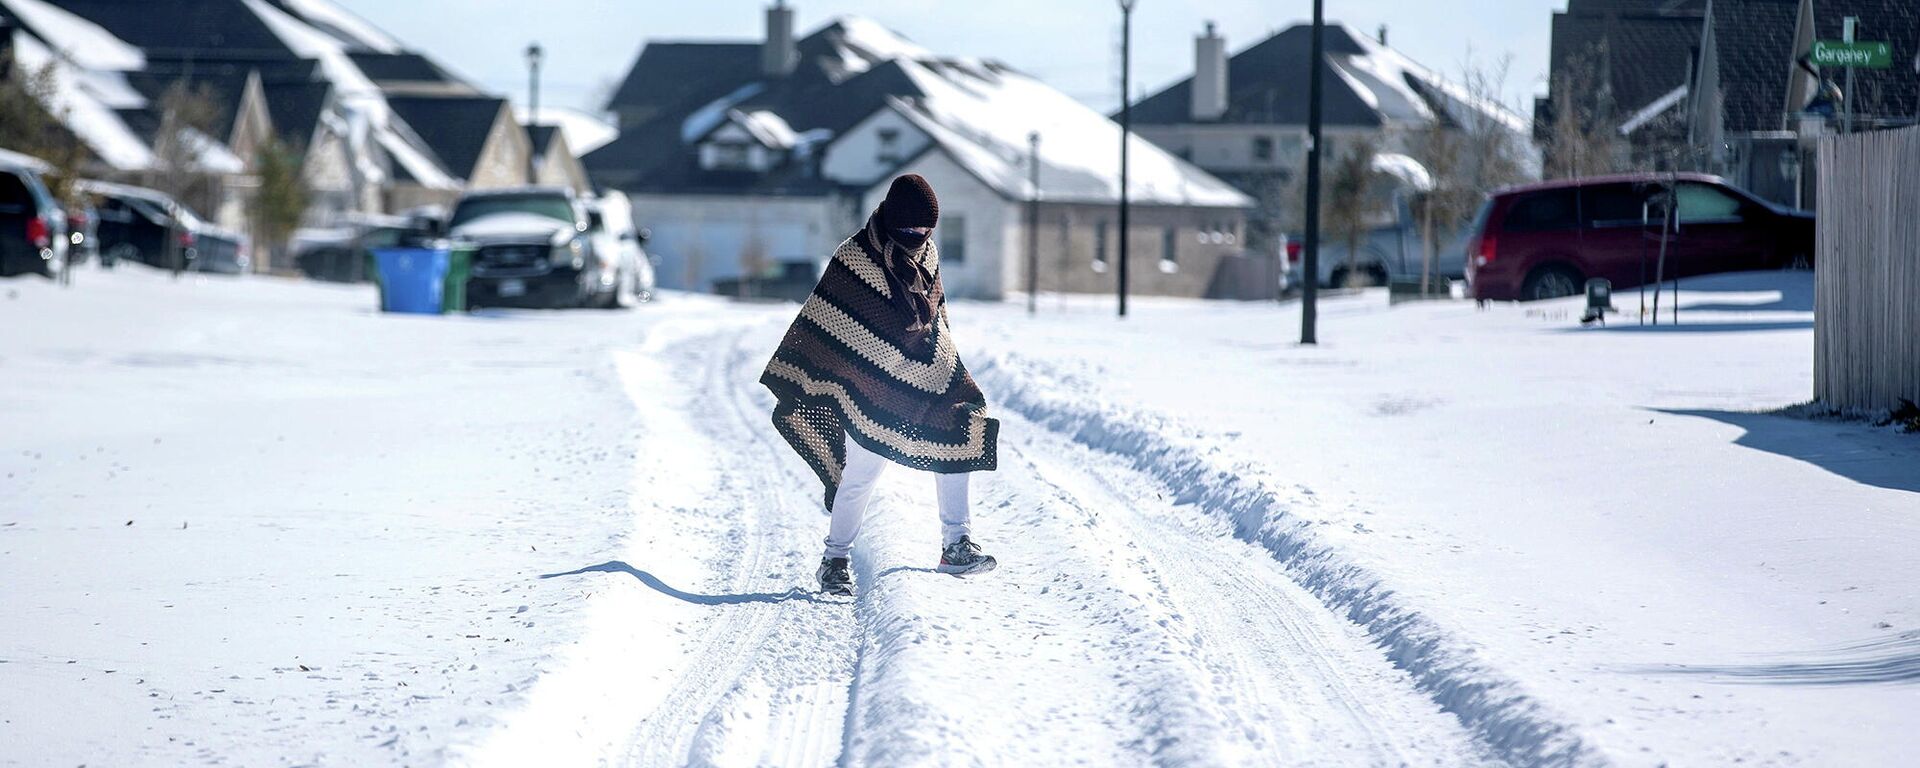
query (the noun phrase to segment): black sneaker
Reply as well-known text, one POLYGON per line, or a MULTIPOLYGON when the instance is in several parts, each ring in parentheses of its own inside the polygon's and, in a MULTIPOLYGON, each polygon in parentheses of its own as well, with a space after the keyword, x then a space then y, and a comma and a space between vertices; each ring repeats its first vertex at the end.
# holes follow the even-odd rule
POLYGON ((994 557, 983 554, 979 546, 971 541, 970 537, 964 536, 943 549, 941 559, 937 570, 942 573, 962 575, 987 572, 997 568, 997 561, 994 557))
POLYGON ((853 595, 853 585, 848 558, 823 558, 816 574, 820 585, 821 592, 827 594, 849 596, 853 595))

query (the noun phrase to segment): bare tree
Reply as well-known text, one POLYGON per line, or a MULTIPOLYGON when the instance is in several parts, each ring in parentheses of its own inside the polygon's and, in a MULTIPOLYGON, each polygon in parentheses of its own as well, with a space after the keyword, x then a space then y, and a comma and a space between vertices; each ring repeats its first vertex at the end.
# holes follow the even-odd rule
MULTIPOLYGON (((204 171, 203 160, 211 142, 210 132, 219 115, 212 91, 208 86, 191 87, 185 80, 178 80, 168 87, 160 99, 160 118, 154 141, 153 164, 145 176, 148 185, 171 196, 182 204, 201 212, 212 211, 218 204, 219 184, 204 171)), ((185 247, 175 238, 169 238, 168 263, 176 276, 187 267, 185 247)))
POLYGON ((1436 259, 1436 237, 1457 232, 1477 210, 1486 195, 1503 187, 1530 180, 1529 142, 1521 131, 1501 115, 1504 87, 1511 64, 1511 56, 1483 63, 1469 51, 1461 66, 1462 97, 1455 102, 1439 101, 1439 114, 1407 142, 1414 157, 1428 170, 1433 187, 1415 198, 1414 210, 1421 220, 1424 253, 1422 291, 1428 290, 1436 259))
POLYGON ((1551 83, 1550 122, 1545 159, 1545 175, 1549 178, 1576 178, 1618 171, 1625 146, 1618 129, 1617 106, 1603 66, 1609 50, 1602 42, 1572 57, 1566 67, 1551 83))

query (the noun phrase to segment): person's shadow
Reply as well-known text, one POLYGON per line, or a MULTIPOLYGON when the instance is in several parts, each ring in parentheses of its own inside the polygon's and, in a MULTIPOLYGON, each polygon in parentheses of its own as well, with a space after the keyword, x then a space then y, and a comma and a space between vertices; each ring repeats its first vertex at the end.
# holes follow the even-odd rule
POLYGON ((672 587, 653 575, 620 560, 614 560, 561 573, 542 574, 539 578, 544 579, 579 575, 594 572, 626 574, 648 587, 668 596, 694 604, 713 606, 759 603, 777 604, 792 601, 825 602, 815 595, 797 588, 778 593, 767 592, 757 593, 708 595, 688 592, 672 587))

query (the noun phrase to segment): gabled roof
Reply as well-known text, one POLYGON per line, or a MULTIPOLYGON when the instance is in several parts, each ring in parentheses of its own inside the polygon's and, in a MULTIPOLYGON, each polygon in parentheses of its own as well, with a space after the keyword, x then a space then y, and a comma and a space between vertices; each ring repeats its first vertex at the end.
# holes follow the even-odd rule
POLYGON ((349 57, 367 77, 378 83, 392 81, 425 82, 466 85, 468 84, 422 53, 406 52, 385 53, 370 51, 351 51, 349 57))
MULTIPOLYGON (((1323 81, 1323 121, 1330 126, 1378 127, 1388 122, 1462 121, 1476 114, 1518 131, 1526 130, 1527 120, 1495 101, 1475 98, 1467 90, 1367 36, 1355 34, 1341 24, 1329 24, 1322 33, 1326 75, 1323 81)), ((1308 120, 1309 66, 1312 38, 1311 25, 1292 26, 1229 57, 1227 109, 1214 123, 1242 124, 1305 125, 1308 120)), ((1145 125, 1176 125, 1196 122, 1191 115, 1192 76, 1152 94, 1132 107, 1133 122, 1145 125)))
POLYGON ((630 108, 673 110, 690 103, 703 104, 735 88, 739 83, 758 77, 760 73, 760 45, 752 43, 650 42, 645 45, 628 75, 606 105, 608 111, 630 108))
MULTIPOLYGON (((806 159, 819 156, 820 148, 875 114, 891 109, 930 137, 933 151, 940 151, 1001 195, 1018 200, 1031 194, 1025 171, 1028 132, 1042 131, 1042 183, 1050 200, 1099 201, 1118 198, 1119 126, 1042 82, 999 63, 963 57, 941 57, 871 21, 843 16, 797 41, 798 62, 790 74, 771 78, 761 76, 757 45, 670 43, 671 48, 650 43, 628 77, 628 84, 667 81, 689 61, 702 58, 693 49, 704 44, 715 61, 737 58, 742 69, 732 78, 704 77, 699 92, 704 100, 690 98, 685 88, 672 98, 638 95, 625 101, 617 95, 610 109, 655 111, 638 125, 624 126, 620 138, 584 158, 597 184, 641 192, 812 196, 837 191, 857 191, 820 176, 806 159), (723 125, 733 125, 774 151, 791 149, 792 160, 766 173, 709 169, 699 166, 697 144, 723 125), (655 48, 674 53, 655 57, 655 48)), ((1131 188, 1139 202, 1237 207, 1249 201, 1230 186, 1136 137, 1131 188)))
POLYGON ((467 178, 477 165, 489 134, 506 106, 505 100, 497 97, 476 96, 472 97, 389 97, 387 101, 395 113, 410 126, 435 154, 445 168, 459 178, 467 178))
POLYGON ((217 50, 229 58, 293 58, 295 53, 241 0, 140 0, 137 4, 123 0, 46 0, 51 3, 90 21, 120 39, 154 54, 165 55, 175 52, 217 50))
POLYGON ((536 154, 544 155, 549 149, 551 144, 558 139, 563 139, 563 135, 557 126, 541 124, 524 126, 536 154))
POLYGON ((1793 37, 1798 16, 1798 0, 1714 0, 1708 21, 1714 38, 1723 106, 1723 128, 1731 133, 1783 129, 1786 125, 1786 90, 1794 69, 1793 37))
POLYGON ((283 144, 304 150, 310 145, 318 129, 319 124, 332 99, 332 84, 325 81, 267 83, 263 87, 270 120, 276 135, 283 144))
MULTIPOLYGON (((1231 56, 1228 63, 1228 93, 1226 114, 1214 122, 1303 125, 1308 121, 1308 65, 1312 40, 1311 25, 1294 25, 1231 56)), ((1383 118, 1355 88, 1330 69, 1323 79, 1323 121, 1328 125, 1377 127, 1383 118)), ((1191 123, 1192 77, 1187 77, 1133 104, 1131 117, 1136 125, 1170 125, 1191 123)), ((1353 34, 1341 24, 1328 24, 1323 33, 1323 51, 1328 60, 1366 53, 1353 34)))

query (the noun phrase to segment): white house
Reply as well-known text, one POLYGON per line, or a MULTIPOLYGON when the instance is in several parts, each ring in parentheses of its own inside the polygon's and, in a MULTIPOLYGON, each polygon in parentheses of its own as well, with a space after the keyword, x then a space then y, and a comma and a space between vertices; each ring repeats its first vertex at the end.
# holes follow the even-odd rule
MULTIPOLYGON (((649 43, 607 108, 620 118, 620 137, 584 159, 597 183, 629 192, 641 223, 651 229, 663 286, 706 290, 716 280, 777 270, 782 262, 821 262, 878 202, 894 175, 913 171, 927 177, 941 195, 943 278, 951 295, 994 299, 1026 287, 1030 201, 1039 201, 1039 290, 1111 291, 1109 264, 1117 255, 1119 126, 1038 80, 998 62, 934 54, 869 20, 843 16, 797 41, 792 35, 792 9, 778 5, 767 10, 767 39, 749 43, 649 43)), ((1131 152, 1133 288, 1142 293, 1207 296, 1221 275, 1220 263, 1238 254, 1249 198, 1207 173, 1135 136, 1131 152)))

